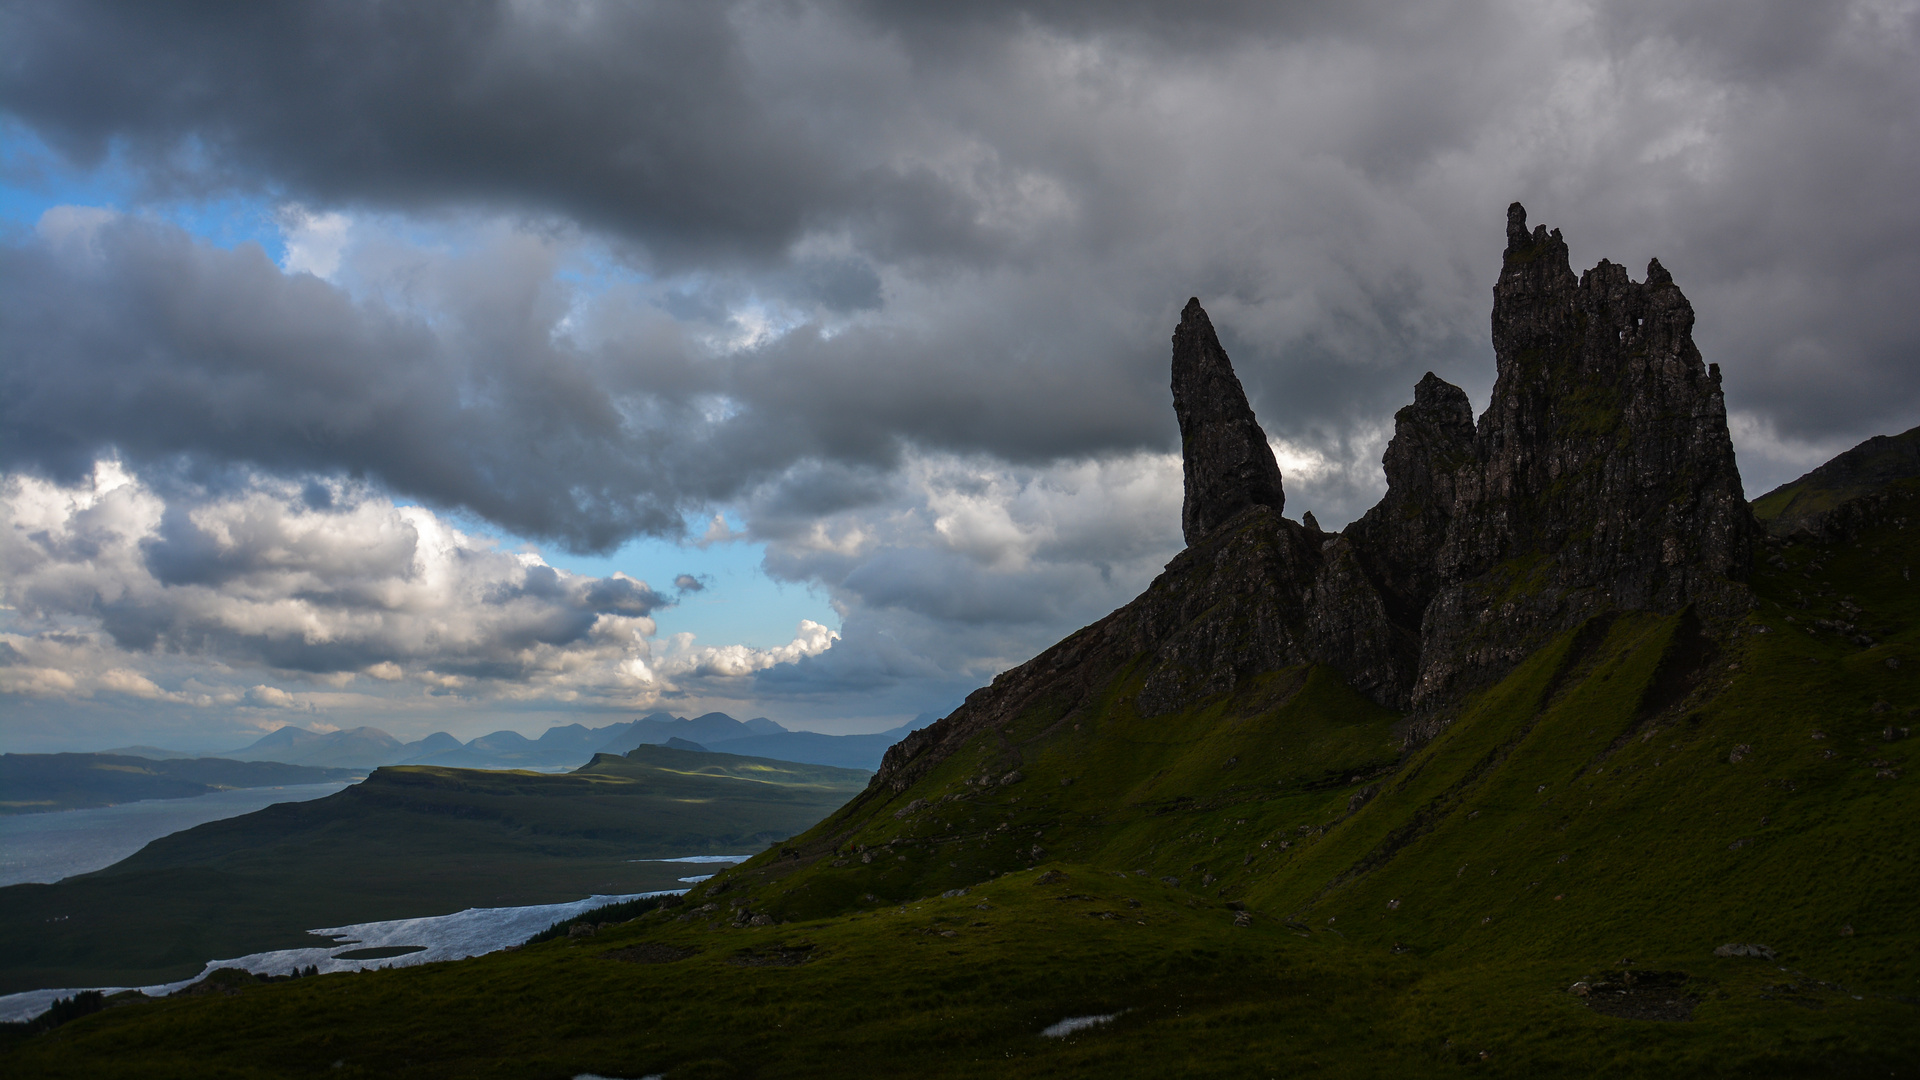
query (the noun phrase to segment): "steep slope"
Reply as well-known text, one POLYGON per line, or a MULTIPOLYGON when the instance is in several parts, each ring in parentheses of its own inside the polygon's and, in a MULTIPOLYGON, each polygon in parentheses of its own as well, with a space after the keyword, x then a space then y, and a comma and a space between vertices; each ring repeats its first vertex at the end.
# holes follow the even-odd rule
MULTIPOLYGON (((1559 234, 1527 229, 1516 205, 1495 310, 1497 389, 1470 440, 1458 391, 1429 376, 1398 420, 1384 505, 1343 536, 1324 538, 1226 487, 1231 502, 1139 599, 977 692, 957 713, 893 748, 872 788, 803 838, 696 891, 695 901, 729 890, 774 918, 805 919, 967 887, 1005 872, 1062 861, 1178 882, 1182 888, 1404 951, 1529 963, 1572 954, 1591 966, 1608 950, 1702 960, 1724 939, 1766 938, 1886 994, 1913 990, 1920 968, 1900 957, 1914 937, 1905 918, 1882 919, 1875 946, 1861 948, 1854 923, 1883 908, 1909 913, 1920 874, 1890 855, 1920 813, 1905 773, 1904 728, 1877 724, 1920 705, 1900 668, 1914 630, 1903 500, 1839 553, 1775 553, 1751 587, 1755 520, 1740 496, 1718 381, 1689 340, 1693 312, 1656 261, 1642 285, 1606 262, 1575 281, 1559 234), (1825 619, 1787 570, 1832 559, 1862 576, 1825 619), (1392 674, 1415 610, 1420 636, 1411 716, 1395 714, 1392 674)), ((1209 442, 1185 435, 1191 481, 1209 442)), ((1899 482, 1874 492, 1875 505, 1913 497, 1899 482)))
POLYGON ((1754 502, 1754 512, 1771 536, 1811 539, 1839 539, 1878 517, 1891 493, 1920 480, 1920 427, 1895 436, 1875 436, 1798 479, 1765 494, 1754 502))

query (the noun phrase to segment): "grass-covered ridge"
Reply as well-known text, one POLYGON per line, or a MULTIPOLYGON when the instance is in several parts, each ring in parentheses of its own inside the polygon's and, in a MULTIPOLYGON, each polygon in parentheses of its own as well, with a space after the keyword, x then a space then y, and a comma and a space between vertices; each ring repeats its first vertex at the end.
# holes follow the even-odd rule
POLYGON ((311 784, 359 779, 365 771, 212 758, 186 758, 155 760, 109 753, 0 754, 0 814, 38 813, 112 805, 148 799, 185 798, 239 788, 311 784))
POLYGON ((1873 437, 1811 472, 1754 500, 1754 514, 1770 531, 1784 536, 1835 511, 1849 502, 1886 490, 1890 486, 1911 487, 1920 457, 1920 427, 1898 435, 1873 437))
POLYGON ((0 992, 58 986, 148 984, 192 976, 209 960, 314 943, 303 931, 312 927, 450 913, 460 909, 563 902, 584 897, 677 888, 682 870, 640 860, 757 851, 818 821, 866 784, 862 771, 644 745, 626 757, 603 755, 569 775, 399 765, 380 769, 362 783, 325 799, 279 805, 168 836, 112 867, 50 885, 19 885, 0 889, 0 992))
POLYGON ((1371 704, 1322 667, 1272 671, 1178 714, 1140 716, 1140 665, 1121 665, 1086 700, 1042 702, 971 741, 900 792, 877 785, 812 829, 690 893, 686 903, 612 929, 463 963, 250 988, 237 996, 116 1008, 15 1044, 10 1061, 31 1075, 641 1076, 920 1076, 1581 1075, 1910 1075, 1920 1056, 1920 873, 1910 853, 1920 814, 1910 735, 1920 708, 1920 600, 1909 581, 1920 550, 1920 499, 1904 492, 1879 523, 1843 541, 1780 543, 1763 550, 1754 576, 1755 609, 1737 628, 1706 627, 1690 613, 1608 612, 1566 632, 1471 702, 1430 743, 1404 751, 1400 717, 1371 704), (1120 1014, 1064 1040, 1038 1034, 1065 1016, 1120 1014), (1725 944, 1767 945, 1775 958, 1714 955, 1725 944))

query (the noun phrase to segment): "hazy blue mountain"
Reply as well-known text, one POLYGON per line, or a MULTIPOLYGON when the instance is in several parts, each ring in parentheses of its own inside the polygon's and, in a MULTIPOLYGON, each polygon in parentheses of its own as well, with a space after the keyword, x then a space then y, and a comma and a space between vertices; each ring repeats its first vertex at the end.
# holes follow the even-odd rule
POLYGON ((107 749, 97 753, 107 755, 144 758, 151 760, 164 760, 193 759, 202 756, 191 753, 143 745, 107 749))
POLYGON ((576 767, 590 761, 606 742, 633 726, 627 722, 592 729, 578 723, 550 728, 537 739, 529 739, 515 732, 502 730, 479 737, 463 745, 449 735, 440 740, 423 740, 421 750, 394 762, 465 768, 531 768, 576 767))
POLYGON ((748 736, 723 743, 726 752, 802 763, 871 770, 877 770, 886 749, 913 730, 912 725, 903 726, 875 734, 834 736, 815 732, 785 730, 770 734, 748 736))
POLYGON ((416 756, 434 754, 461 749, 464 745, 457 738, 446 732, 435 732, 417 743, 408 744, 408 748, 416 750, 416 756))
POLYGON ((786 728, 766 718, 756 718, 742 722, 724 713, 713 712, 689 719, 656 713, 632 723, 622 732, 599 747, 602 752, 624 754, 641 745, 664 745, 670 738, 680 738, 710 746, 730 743, 742 739, 759 736, 790 734, 786 728))
POLYGON ((325 767, 367 769, 405 759, 408 746, 384 731, 369 726, 321 734, 287 725, 247 746, 218 755, 229 759, 247 761, 274 761, 291 764, 325 767))
POLYGON ((934 718, 924 715, 908 725, 878 734, 838 736, 790 730, 764 716, 742 721, 717 711, 686 719, 663 710, 638 719, 593 728, 579 723, 552 727, 535 739, 510 730, 498 730, 463 743, 452 735, 439 731, 417 742, 403 743, 384 731, 368 727, 322 734, 288 725, 248 746, 222 755, 235 760, 284 762, 291 764, 368 769, 395 763, 483 769, 545 769, 578 767, 592 760, 596 753, 625 754, 644 745, 671 745, 673 741, 793 762, 875 770, 887 746, 934 718))

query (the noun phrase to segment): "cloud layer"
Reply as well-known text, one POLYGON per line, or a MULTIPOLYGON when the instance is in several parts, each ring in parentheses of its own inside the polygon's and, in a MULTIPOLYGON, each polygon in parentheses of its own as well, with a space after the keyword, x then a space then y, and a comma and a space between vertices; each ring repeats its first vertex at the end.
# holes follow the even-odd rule
MULTIPOLYGON (((809 710, 909 714, 942 702, 1133 595, 1177 544, 1176 434, 1166 393, 1167 334, 1188 295, 1206 304, 1282 457, 1290 505, 1337 527, 1374 501, 1390 416, 1429 369, 1483 397, 1492 377, 1486 318, 1508 200, 1567 234, 1578 262, 1662 260, 1695 304, 1702 352, 1722 365, 1750 496, 1871 435, 1920 423, 1920 333, 1907 310, 1920 290, 1919 4, 1909 0, 1276 4, 761 2, 718 4, 249 4, 244 13, 61 0, 0 10, 0 109, 37 167, 124 177, 126 206, 57 208, 0 241, 0 465, 19 485, 85 486, 100 460, 118 461, 163 508, 131 573, 228 602, 262 572, 206 563, 196 513, 299 492, 416 504, 577 551, 602 551, 724 512, 767 553, 767 573, 828 591, 844 636, 786 657, 687 643, 675 670, 809 710), (279 254, 198 236, 175 210, 220 200, 267 207, 282 233, 279 254)), ((115 649, 175 654, 189 638, 221 661, 320 673, 414 658, 397 624, 320 649, 144 608, 132 585, 128 609, 89 614, 115 649)), ((550 624, 487 623, 482 643, 417 662, 538 695, 563 693, 536 655, 579 656, 592 634, 561 641, 593 603, 527 600, 550 624)), ((302 511, 345 531, 360 520, 320 502, 302 511)))
POLYGON ((773 649, 696 647, 689 635, 659 647, 653 613, 671 602, 642 582, 622 575, 592 578, 556 570, 531 553, 505 551, 418 506, 400 506, 361 487, 252 478, 224 492, 175 485, 167 494, 105 461, 86 482, 68 487, 29 477, 9 478, 0 493, 0 693, 70 702, 106 696, 201 709, 276 710, 429 709, 437 696, 449 707, 540 699, 611 708, 644 708, 828 649, 836 636, 828 628, 805 622, 793 644, 773 649))

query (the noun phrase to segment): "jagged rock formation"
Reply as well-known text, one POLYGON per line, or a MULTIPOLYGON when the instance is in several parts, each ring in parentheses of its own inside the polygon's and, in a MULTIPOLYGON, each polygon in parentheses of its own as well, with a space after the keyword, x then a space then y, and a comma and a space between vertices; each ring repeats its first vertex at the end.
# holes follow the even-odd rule
POLYGON ((1277 514, 1285 506, 1281 474, 1271 449, 1212 326, 1196 297, 1186 304, 1173 337, 1172 386, 1175 410, 1182 436, 1185 492, 1182 515, 1183 535, 1189 546, 1250 506, 1268 506, 1277 514))
POLYGON ((1527 230, 1524 207, 1510 206, 1506 249, 1491 324, 1499 375, 1475 435, 1478 464, 1456 472, 1453 517, 1436 560, 1443 587, 1422 618, 1421 674, 1410 698, 1416 709, 1434 710, 1508 669, 1547 636, 1603 608, 1675 611, 1692 602, 1724 614, 1743 607, 1745 593, 1731 584, 1746 579, 1757 529, 1734 462, 1717 365, 1706 366, 1691 339, 1694 311, 1657 260, 1650 262, 1645 283, 1631 282, 1624 268, 1604 260, 1576 281, 1559 231, 1527 230))
POLYGON ((1415 401, 1395 415, 1395 433, 1382 459, 1388 488, 1382 500, 1345 532, 1359 548, 1398 618, 1418 627, 1420 616, 1442 583, 1435 558, 1445 541, 1458 494, 1458 474, 1477 463, 1473 413, 1465 392, 1430 372, 1415 386, 1415 401))
POLYGON ((1143 717, 1175 713, 1269 671, 1300 664, 1327 664, 1375 702, 1416 712, 1415 733, 1431 734, 1463 696, 1503 675, 1553 636, 1606 609, 1677 612, 1691 604, 1711 621, 1745 610, 1744 581, 1758 530, 1735 467, 1717 366, 1705 366, 1691 339, 1693 309, 1656 260, 1641 284, 1605 260, 1576 280, 1560 233, 1528 228, 1518 203, 1509 209, 1508 245, 1494 293, 1493 336, 1498 373, 1490 405, 1476 425, 1465 393, 1429 372, 1419 383, 1383 459, 1389 489, 1380 503, 1340 535, 1284 519, 1281 472, 1199 301, 1188 302, 1173 340, 1173 389, 1184 454, 1183 530, 1189 545, 1141 597, 976 692, 952 715, 889 749, 875 784, 900 791, 976 735, 1042 708, 1065 723, 1129 672, 1141 679, 1133 705, 1143 717))
POLYGON ((1436 562, 1454 516, 1462 474, 1478 466, 1472 409, 1465 392, 1428 371, 1415 388, 1415 402, 1395 414, 1395 434, 1382 458, 1388 489, 1380 502, 1342 534, 1377 593, 1392 627, 1397 679, 1381 702, 1404 708, 1419 662, 1421 625, 1427 607, 1445 582, 1436 562))

